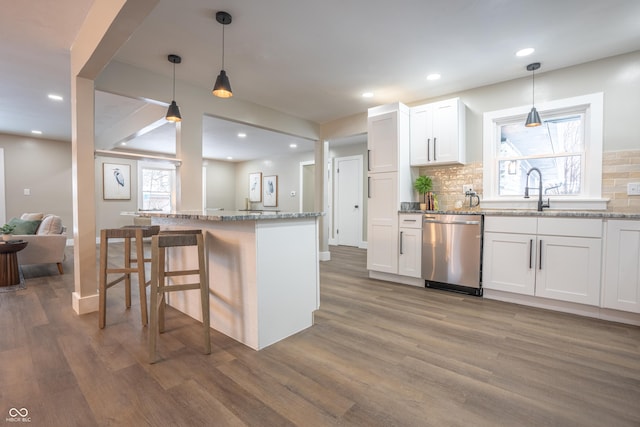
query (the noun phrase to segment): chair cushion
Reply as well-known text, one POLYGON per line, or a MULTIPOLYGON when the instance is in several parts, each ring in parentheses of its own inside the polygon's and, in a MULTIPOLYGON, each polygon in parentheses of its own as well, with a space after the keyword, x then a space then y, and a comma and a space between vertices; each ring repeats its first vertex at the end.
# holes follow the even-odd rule
POLYGON ((37 235, 56 234, 61 234, 63 230, 61 218, 55 215, 47 214, 43 219, 37 231, 37 235))
POLYGON ((40 220, 40 221, 44 218, 44 214, 42 213, 23 213, 20 219, 27 220, 40 220))
POLYGON ((31 235, 35 234, 37 229, 41 222, 40 220, 28 220, 13 218, 9 220, 8 224, 14 225, 15 227, 12 234, 17 235, 27 235, 31 234, 31 235))

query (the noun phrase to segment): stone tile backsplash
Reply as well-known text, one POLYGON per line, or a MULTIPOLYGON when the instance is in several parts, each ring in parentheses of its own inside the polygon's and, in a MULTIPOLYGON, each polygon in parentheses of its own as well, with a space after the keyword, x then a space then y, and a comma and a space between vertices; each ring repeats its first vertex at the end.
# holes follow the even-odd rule
MULTIPOLYGON (((602 186, 602 197, 609 199, 607 211, 611 212, 632 213, 640 212, 640 196, 627 196, 627 183, 634 182, 640 182, 640 150, 627 150, 623 151, 607 152, 603 153, 602 186)), ((433 178, 433 191, 437 196, 441 210, 451 210, 456 208, 456 202, 461 202, 463 207, 469 207, 469 198, 465 196, 462 189, 464 184, 471 184, 473 188, 482 198, 483 188, 483 166, 481 161, 464 165, 432 166, 420 168, 419 173, 433 178)))

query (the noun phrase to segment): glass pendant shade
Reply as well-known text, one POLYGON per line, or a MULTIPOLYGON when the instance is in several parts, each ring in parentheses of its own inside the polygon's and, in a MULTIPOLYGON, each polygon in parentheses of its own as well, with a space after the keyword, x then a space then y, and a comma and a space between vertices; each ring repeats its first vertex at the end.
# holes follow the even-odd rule
POLYGON ((212 94, 218 97, 223 98, 229 98, 233 95, 229 79, 225 71, 226 70, 221 70, 217 78, 212 91, 212 94))
POLYGON ((525 125, 527 127, 533 127, 540 126, 541 124, 541 120, 539 115, 535 107, 532 107, 532 108, 527 117, 525 125))
POLYGON ((173 100, 170 105, 167 112, 166 116, 166 120, 173 122, 180 122, 181 120, 181 115, 177 103, 173 100))

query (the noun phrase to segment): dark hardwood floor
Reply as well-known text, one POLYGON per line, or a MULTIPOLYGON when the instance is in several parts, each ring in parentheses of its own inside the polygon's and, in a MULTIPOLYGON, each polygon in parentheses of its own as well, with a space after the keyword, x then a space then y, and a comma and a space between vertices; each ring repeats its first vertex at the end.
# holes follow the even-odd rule
POLYGON ((27 408, 31 426, 328 426, 640 426, 640 328, 435 290, 416 288, 368 279, 365 268, 365 251, 346 247, 331 247, 332 261, 321 263, 321 305, 313 327, 257 353, 212 329, 212 355, 202 355, 202 338, 194 320, 169 308, 166 333, 159 340, 160 363, 147 364, 146 330, 140 323, 136 294, 132 310, 125 310, 120 286, 108 291, 107 328, 99 331, 97 313, 79 316, 72 311, 73 269, 71 248, 63 276, 58 275, 55 266, 25 266, 26 290, 0 293, 0 425, 25 425, 8 420, 11 408, 27 408))

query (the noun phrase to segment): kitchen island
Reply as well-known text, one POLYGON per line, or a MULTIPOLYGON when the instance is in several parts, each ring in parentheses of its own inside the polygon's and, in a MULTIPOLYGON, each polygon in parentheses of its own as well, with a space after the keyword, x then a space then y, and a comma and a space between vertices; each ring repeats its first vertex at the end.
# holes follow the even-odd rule
MULTIPOLYGON (((313 312, 319 308, 319 265, 318 250, 319 246, 318 219, 323 213, 309 213, 217 211, 213 213, 194 212, 164 213, 140 213, 151 218, 152 224, 159 225, 164 229, 196 228, 202 229, 205 237, 205 254, 209 282, 211 327, 258 351, 313 325, 313 312)), ((170 295, 169 305, 201 321, 198 291, 187 291, 170 295)), ((171 268, 194 268, 196 256, 188 250, 193 248, 172 249, 169 260, 171 268)))

